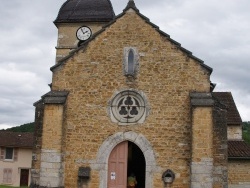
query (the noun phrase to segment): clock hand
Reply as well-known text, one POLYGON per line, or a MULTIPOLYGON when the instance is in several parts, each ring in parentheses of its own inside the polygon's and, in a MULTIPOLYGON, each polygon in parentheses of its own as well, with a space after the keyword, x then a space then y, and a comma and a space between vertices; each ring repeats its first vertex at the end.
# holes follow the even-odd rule
POLYGON ((88 31, 86 31, 84 32, 82 28, 81 30, 83 34, 88 33, 88 31))
POLYGON ((85 33, 81 27, 81 30, 84 35, 85 33))

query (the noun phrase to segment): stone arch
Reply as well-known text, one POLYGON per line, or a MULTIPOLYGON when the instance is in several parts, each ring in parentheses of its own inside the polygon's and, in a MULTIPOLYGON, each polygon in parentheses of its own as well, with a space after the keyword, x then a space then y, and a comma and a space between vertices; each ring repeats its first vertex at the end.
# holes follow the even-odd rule
POLYGON ((144 188, 152 188, 153 176, 154 173, 157 169, 155 157, 152 147, 147 139, 141 134, 136 133, 132 131, 128 131, 130 132, 119 132, 109 137, 104 141, 99 150, 97 156, 95 169, 99 170, 100 179, 100 183, 99 188, 107 188, 108 168, 108 159, 111 152, 114 148, 115 146, 124 141, 128 141, 132 142, 138 146, 140 148, 144 155, 146 163, 146 187, 144 188))

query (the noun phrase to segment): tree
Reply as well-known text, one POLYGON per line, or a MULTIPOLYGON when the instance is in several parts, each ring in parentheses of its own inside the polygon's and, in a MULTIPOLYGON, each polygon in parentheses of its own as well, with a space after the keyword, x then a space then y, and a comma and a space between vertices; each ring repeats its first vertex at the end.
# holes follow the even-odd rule
POLYGON ((9 128, 3 131, 19 132, 34 132, 34 126, 35 126, 34 122, 30 123, 29 123, 14 127, 10 128, 9 128))

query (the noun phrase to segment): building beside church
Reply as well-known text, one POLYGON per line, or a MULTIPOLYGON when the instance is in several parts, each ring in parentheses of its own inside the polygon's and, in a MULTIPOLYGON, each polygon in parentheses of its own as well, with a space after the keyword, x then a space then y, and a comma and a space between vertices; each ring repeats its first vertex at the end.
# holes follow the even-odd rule
MULTIPOLYGON (((41 97, 39 101, 34 104, 36 108, 35 120, 36 126, 34 147, 33 149, 34 159, 32 163, 32 182, 31 187, 100 188, 127 188, 127 178, 131 173, 135 174, 137 181, 137 188, 158 188, 162 187, 183 188, 228 188, 228 151, 227 128, 228 106, 213 91, 215 85, 210 80, 212 69, 173 39, 147 18, 140 13, 133 0, 130 0, 121 14, 115 16, 110 0, 67 0, 62 6, 54 23, 58 29, 58 37, 56 63, 51 69, 53 74, 51 87, 51 91, 41 97)), ((250 179, 241 181, 243 186, 237 185, 231 187, 241 187, 249 185, 250 179)))
POLYGON ((16 186, 29 186, 31 178, 30 173, 32 157, 33 137, 33 133, 7 132, 9 131, 0 131, 0 185, 16 186))

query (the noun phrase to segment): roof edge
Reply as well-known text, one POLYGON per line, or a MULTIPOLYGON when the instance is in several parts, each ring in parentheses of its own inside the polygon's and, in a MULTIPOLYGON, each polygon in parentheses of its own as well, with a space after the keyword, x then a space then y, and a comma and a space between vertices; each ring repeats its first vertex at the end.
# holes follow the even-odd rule
POLYGON ((199 63, 202 67, 208 71, 209 75, 211 75, 214 69, 204 63, 204 61, 193 55, 192 52, 181 46, 181 44, 174 40, 169 37, 171 36, 158 28, 160 27, 151 22, 149 18, 140 13, 135 4, 133 0, 129 0, 129 1, 126 7, 123 11, 123 12, 118 15, 111 21, 104 26, 103 27, 100 31, 96 32, 90 39, 81 43, 79 47, 71 52, 70 54, 58 61, 58 63, 50 68, 51 71, 53 72, 54 69, 62 65, 66 61, 70 58, 77 52, 83 48, 87 46, 87 44, 93 40, 100 34, 104 31, 111 25, 116 22, 116 20, 124 15, 125 15, 126 11, 130 9, 131 8, 143 19, 150 25, 154 28, 155 28, 157 32, 159 32, 162 36, 167 38, 170 42, 177 46, 182 52, 186 53, 188 57, 193 59, 199 63))
MULTIPOLYGON (((115 18, 115 14, 114 9, 110 0, 106 0, 110 7, 111 7, 112 13, 112 19, 111 17, 109 18, 97 18, 99 19, 92 18, 88 18, 76 20, 72 19, 59 19, 59 16, 64 7, 68 4, 67 3, 71 2, 73 0, 67 0, 67 1, 63 3, 63 4, 60 8, 59 10, 56 18, 53 22, 57 28, 58 25, 56 24, 65 23, 74 23, 91 22, 108 22, 115 18)), ((73 13, 73 10, 72 11, 73 13)))
POLYGON ((228 160, 250 160, 250 157, 228 157, 228 160))
POLYGON ((129 9, 131 8, 135 10, 137 12, 139 12, 139 8, 138 10, 135 4, 134 0, 129 0, 129 1, 126 7, 123 11, 124 12, 125 12, 129 9))

